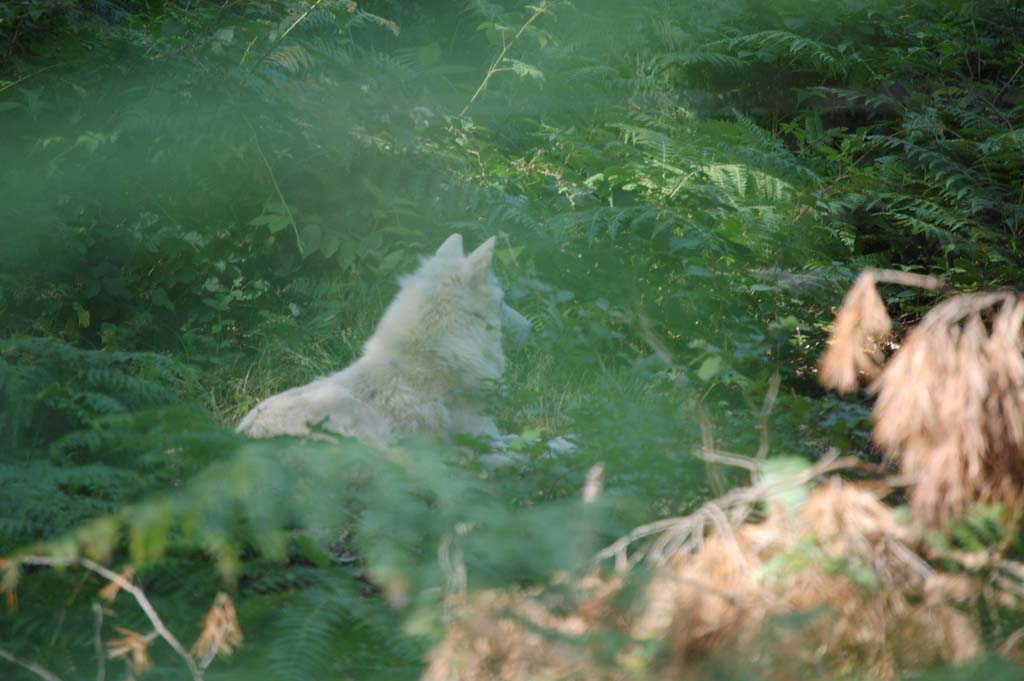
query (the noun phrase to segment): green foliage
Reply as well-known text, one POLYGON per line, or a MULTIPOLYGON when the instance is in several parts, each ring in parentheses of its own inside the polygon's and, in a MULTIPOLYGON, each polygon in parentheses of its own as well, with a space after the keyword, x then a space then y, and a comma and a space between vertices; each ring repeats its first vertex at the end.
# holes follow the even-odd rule
MULTIPOLYGON (((232 591, 248 639, 244 649, 210 667, 207 678, 416 678, 424 649, 443 632, 443 595, 453 584, 437 559, 441 545, 465 563, 468 589, 538 582, 583 565, 601 541, 654 517, 684 512, 710 493, 703 463, 688 454, 701 437, 697 414, 708 412, 716 444, 753 453, 770 433, 771 455, 816 456, 830 444, 870 458, 865 404, 820 395, 813 368, 840 292, 864 264, 940 271, 963 289, 1013 284, 1020 270, 1024 14, 1011 0, 839 0, 702 3, 365 2, 278 0, 223 4, 162 1, 136 3, 27 0, 0 8, 0 387, 0 555, 23 547, 137 563, 140 581, 171 628, 194 641, 197 619, 221 587, 232 591), (226 428, 262 397, 345 365, 357 354, 404 274, 454 230, 471 242, 499 234, 497 260, 510 303, 530 318, 536 336, 529 347, 509 352, 510 374, 493 407, 518 459, 506 469, 485 466, 474 447, 415 443, 382 454, 352 442, 243 441, 226 428), (604 462, 606 495, 592 508, 576 501, 587 469, 604 462), (783 387, 767 412, 762 399, 777 372, 783 387), (558 436, 576 445, 553 455, 558 436)), ((13 652, 77 680, 95 675, 93 600, 103 580, 70 570, 20 573, 20 613, 0 618, 0 637, 13 652)), ((961 530, 960 549, 1007 543, 981 516, 961 530)), ((180 660, 154 646, 154 669, 143 678, 181 678, 180 660)), ((120 599, 111 622, 146 632, 146 618, 120 599)))

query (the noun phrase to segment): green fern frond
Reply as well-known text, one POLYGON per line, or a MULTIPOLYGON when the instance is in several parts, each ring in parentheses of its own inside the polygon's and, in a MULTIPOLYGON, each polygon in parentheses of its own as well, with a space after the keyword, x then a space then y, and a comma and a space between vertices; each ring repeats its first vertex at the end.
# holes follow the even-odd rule
POLYGON ((834 48, 819 41, 786 31, 776 30, 769 30, 742 35, 713 44, 722 44, 733 50, 763 50, 786 54, 797 60, 806 61, 832 75, 841 76, 846 74, 848 57, 842 58, 834 48))

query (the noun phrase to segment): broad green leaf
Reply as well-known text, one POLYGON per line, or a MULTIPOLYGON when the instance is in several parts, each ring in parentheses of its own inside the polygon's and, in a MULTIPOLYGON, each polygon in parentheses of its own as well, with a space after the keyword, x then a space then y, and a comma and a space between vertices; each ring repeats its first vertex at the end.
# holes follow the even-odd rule
POLYGON ((326 258, 332 257, 337 251, 341 243, 341 238, 336 232, 330 231, 323 235, 320 245, 320 253, 326 258))
POLYGON ((266 214, 250 220, 249 224, 255 226, 266 226, 271 233, 276 233, 288 227, 291 223, 289 216, 282 214, 266 214))
POLYGON ((321 227, 317 224, 311 224, 304 227, 300 232, 299 245, 299 249, 300 253, 303 257, 307 257, 317 251, 320 246, 321 238, 321 227))

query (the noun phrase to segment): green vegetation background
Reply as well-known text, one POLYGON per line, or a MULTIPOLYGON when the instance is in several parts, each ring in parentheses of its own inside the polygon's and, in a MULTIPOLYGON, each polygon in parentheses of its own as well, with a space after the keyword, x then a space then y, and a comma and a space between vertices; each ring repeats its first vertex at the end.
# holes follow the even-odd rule
MULTIPOLYGON (((191 642, 216 592, 226 588, 237 603, 248 643, 230 659, 214 661, 207 679, 414 679, 426 649, 443 634, 443 575, 436 548, 461 522, 474 524, 462 547, 472 588, 543 581, 556 570, 578 566, 605 542, 641 521, 686 511, 721 487, 688 452, 700 438, 698 414, 708 413, 720 446, 751 454, 761 442, 758 411, 773 374, 781 374, 783 390, 767 424, 773 455, 817 456, 831 445, 870 457, 865 403, 826 396, 815 384, 813 368, 834 308, 855 273, 868 264, 942 273, 960 290, 1016 285, 1020 279, 1024 225, 1024 9, 1011 0, 729 0, 725 2, 367 2, 276 0, 225 3, 34 0, 0 6, 0 556, 47 541, 47 550, 137 564, 140 581, 171 628, 191 642), (412 442, 402 456, 386 458, 352 443, 244 442, 230 426, 262 397, 350 363, 406 272, 455 230, 473 245, 496 233, 507 297, 535 326, 532 343, 511 353, 508 383, 493 407, 525 463, 491 472, 467 451, 412 442), (577 501, 585 473, 596 461, 606 464, 606 496, 594 509, 577 501), (548 457, 548 441, 562 435, 578 445, 572 455, 548 457)), ((0 645, 69 679, 95 677, 94 610, 99 578, 69 569, 21 574, 17 610, 0 613, 0 645)), ((181 679, 181 663, 158 643, 147 679, 181 679)), ((104 626, 148 631, 141 613, 120 599, 104 626)), ((932 299, 898 294, 888 301, 911 317, 932 299)), ((3 666, 3 678, 32 678, 17 667, 3 666)))

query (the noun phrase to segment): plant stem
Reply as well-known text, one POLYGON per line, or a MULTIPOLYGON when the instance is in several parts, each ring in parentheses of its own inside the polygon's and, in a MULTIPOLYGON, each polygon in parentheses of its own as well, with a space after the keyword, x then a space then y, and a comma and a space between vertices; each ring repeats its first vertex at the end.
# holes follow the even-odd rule
POLYGON ((471 106, 486 88, 491 78, 497 73, 506 69, 499 69, 498 66, 503 60, 511 47, 515 44, 525 31, 540 15, 546 11, 547 2, 542 2, 535 10, 515 35, 512 40, 504 44, 502 49, 490 66, 483 80, 468 102, 462 110, 459 115, 463 117, 471 106))
MULTIPOLYGON (((132 595, 153 626, 157 634, 166 641, 177 654, 183 659, 191 674, 194 681, 203 681, 203 674, 192 657, 179 641, 167 628, 142 589, 119 574, 87 558, 60 560, 45 556, 26 556, 18 559, 23 564, 57 567, 77 564, 95 573, 116 584, 123 590, 132 595)), ((39 674, 50 681, 60 681, 58 677, 39 674)))
POLYGON ((62 681, 61 678, 50 672, 44 668, 32 662, 20 659, 5 649, 0 648, 0 658, 5 659, 30 671, 47 681, 62 681))

